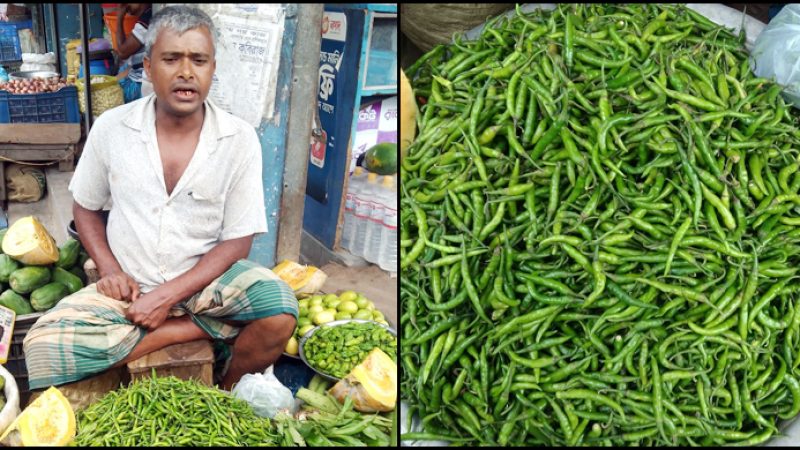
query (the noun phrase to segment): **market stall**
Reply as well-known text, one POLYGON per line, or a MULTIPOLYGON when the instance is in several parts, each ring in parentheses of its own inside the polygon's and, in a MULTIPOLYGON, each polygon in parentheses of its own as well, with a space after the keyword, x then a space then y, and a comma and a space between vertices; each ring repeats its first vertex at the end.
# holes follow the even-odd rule
POLYGON ((248 374, 228 392, 219 389, 205 377, 194 360, 167 354, 173 364, 151 365, 147 356, 127 364, 127 374, 89 396, 83 381, 26 396, 22 404, 17 379, 26 380, 22 343, 26 330, 15 318, 29 321, 55 306, 62 298, 81 289, 87 282, 91 261, 79 241, 72 239, 59 247, 41 223, 32 217, 20 220, 0 232, 0 282, 9 286, 0 294, 0 325, 5 339, 0 339, 0 360, 8 360, 0 372, 6 387, 0 419, 2 445, 66 445, 73 442, 80 446, 117 445, 223 446, 258 445, 356 445, 389 446, 395 437, 396 368, 397 346, 396 333, 373 303, 357 292, 325 293, 320 290, 327 276, 318 269, 286 261, 273 268, 273 273, 293 287, 300 304, 300 320, 283 356, 291 361, 277 363, 262 374, 248 374), (139 369, 150 364, 148 373, 139 369))
POLYGON ((425 444, 557 446, 640 446, 796 445, 800 394, 797 352, 800 304, 796 293, 798 154, 800 131, 797 110, 783 97, 790 88, 756 75, 754 41, 764 25, 720 5, 520 5, 470 33, 434 48, 404 70, 419 104, 418 133, 401 163, 401 391, 404 445, 425 444))

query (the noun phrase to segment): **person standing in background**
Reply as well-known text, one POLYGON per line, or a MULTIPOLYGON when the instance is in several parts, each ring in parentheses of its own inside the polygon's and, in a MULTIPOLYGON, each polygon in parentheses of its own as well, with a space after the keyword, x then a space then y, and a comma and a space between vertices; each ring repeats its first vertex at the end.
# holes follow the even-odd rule
POLYGON ((147 30, 149 26, 152 14, 151 4, 143 4, 121 3, 117 13, 118 18, 116 34, 117 40, 117 50, 120 60, 125 60, 126 71, 119 81, 123 90, 125 104, 142 97, 141 87, 144 75, 143 62, 145 55, 144 41, 147 30), (126 14, 137 16, 138 20, 133 29, 130 36, 125 36, 123 25, 126 14))

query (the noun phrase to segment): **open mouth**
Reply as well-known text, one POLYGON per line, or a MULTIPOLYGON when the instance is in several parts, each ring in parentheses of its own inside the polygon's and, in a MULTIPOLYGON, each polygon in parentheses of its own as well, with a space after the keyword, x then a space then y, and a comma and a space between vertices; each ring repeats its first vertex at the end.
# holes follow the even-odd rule
POLYGON ((186 100, 193 99, 197 94, 196 90, 191 89, 179 89, 181 88, 173 90, 173 94, 180 99, 188 99, 186 100))

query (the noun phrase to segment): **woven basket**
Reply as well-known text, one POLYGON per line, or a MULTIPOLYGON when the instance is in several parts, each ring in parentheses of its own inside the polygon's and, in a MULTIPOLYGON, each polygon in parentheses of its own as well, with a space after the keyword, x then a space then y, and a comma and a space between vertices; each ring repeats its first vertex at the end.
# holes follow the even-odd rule
POLYGON ((440 44, 445 44, 451 42, 454 33, 467 31, 495 16, 514 8, 514 4, 456 4, 422 3, 420 4, 401 4, 400 22, 403 34, 420 49, 425 52, 440 44))

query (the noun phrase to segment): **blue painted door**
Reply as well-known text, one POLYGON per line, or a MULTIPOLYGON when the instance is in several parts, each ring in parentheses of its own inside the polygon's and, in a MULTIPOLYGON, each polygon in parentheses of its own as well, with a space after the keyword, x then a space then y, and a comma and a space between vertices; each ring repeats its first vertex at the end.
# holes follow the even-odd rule
POLYGON ((323 32, 328 31, 323 37, 321 44, 320 67, 320 88, 318 96, 318 115, 321 135, 311 149, 308 168, 304 217, 304 229, 327 247, 333 250, 336 240, 337 228, 343 201, 343 187, 349 161, 349 151, 353 121, 359 105, 356 105, 365 16, 365 10, 346 9, 326 5, 325 9, 327 20, 323 17, 323 32))

